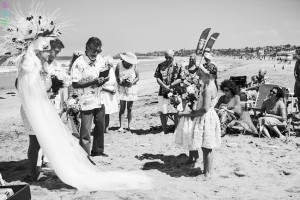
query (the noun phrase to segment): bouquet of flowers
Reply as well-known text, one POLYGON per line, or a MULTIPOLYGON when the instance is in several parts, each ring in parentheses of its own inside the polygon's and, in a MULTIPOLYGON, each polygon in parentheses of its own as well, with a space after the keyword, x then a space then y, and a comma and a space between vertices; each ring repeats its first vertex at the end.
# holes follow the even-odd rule
POLYGON ((51 86, 52 92, 56 95, 58 93, 59 89, 64 88, 62 87, 67 87, 72 83, 71 78, 64 70, 55 70, 54 73, 53 72, 51 76, 52 82, 52 88, 51 86))
POLYGON ((194 110, 194 105, 197 100, 199 91, 196 85, 194 84, 189 85, 186 89, 186 92, 182 95, 182 99, 188 100, 186 101, 189 103, 187 103, 191 110, 194 110))
POLYGON ((65 104, 65 108, 67 112, 67 115, 71 117, 75 124, 78 130, 79 130, 79 125, 80 125, 79 123, 78 116, 80 108, 78 96, 75 94, 73 94, 73 95, 69 97, 69 98, 65 104))
POLYGON ((188 72, 190 71, 186 70, 183 70, 181 74, 181 76, 183 80, 183 82, 181 83, 183 87, 186 87, 193 84, 198 85, 199 85, 200 81, 200 78, 197 73, 192 74, 188 72))
POLYGON ((171 104, 175 107, 173 108, 177 108, 177 106, 182 102, 180 96, 175 90, 172 90, 167 94, 168 98, 169 100, 170 98, 170 104, 171 104))
POLYGON ((126 75, 122 77, 121 78, 121 82, 125 84, 126 85, 132 85, 132 84, 134 80, 134 79, 133 75, 129 74, 127 75, 126 75))

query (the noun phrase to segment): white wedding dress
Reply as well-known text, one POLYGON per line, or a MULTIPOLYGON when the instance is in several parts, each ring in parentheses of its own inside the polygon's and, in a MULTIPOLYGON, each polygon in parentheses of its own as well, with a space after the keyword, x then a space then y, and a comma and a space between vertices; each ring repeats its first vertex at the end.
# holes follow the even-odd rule
POLYGON ((20 98, 26 114, 31 125, 43 150, 47 156, 56 174, 63 182, 80 190, 94 191, 99 190, 117 190, 140 189, 152 189, 152 180, 142 173, 138 172, 128 172, 110 171, 102 172, 95 166, 91 164, 87 157, 87 154, 66 128, 62 121, 57 114, 54 107, 49 100, 45 91, 44 83, 40 76, 41 62, 34 52, 35 45, 45 45, 41 43, 47 43, 46 39, 39 40, 30 45, 26 53, 22 59, 18 67, 18 90, 20 98))

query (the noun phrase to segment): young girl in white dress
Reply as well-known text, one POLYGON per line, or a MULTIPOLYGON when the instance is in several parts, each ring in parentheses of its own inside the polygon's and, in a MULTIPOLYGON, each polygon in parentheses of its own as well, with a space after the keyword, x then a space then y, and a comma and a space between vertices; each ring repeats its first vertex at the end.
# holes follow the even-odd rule
POLYGON ((137 58, 134 53, 128 52, 124 54, 124 55, 120 54, 122 61, 117 65, 116 72, 116 76, 119 87, 118 86, 119 91, 120 107, 119 118, 120 126, 119 130, 121 131, 123 130, 122 121, 123 121, 126 107, 126 103, 127 105, 128 127, 129 130, 132 130, 131 123, 133 115, 132 114, 132 110, 133 102, 137 100, 138 99, 137 95, 138 91, 138 88, 136 84, 138 82, 139 78, 139 74, 138 69, 136 65, 138 62, 137 58))
POLYGON ((189 116, 194 117, 192 128, 191 145, 196 148, 202 148, 203 154, 203 158, 204 168, 203 172, 205 176, 209 176, 211 172, 212 168, 213 156, 213 149, 220 147, 221 143, 221 131, 219 118, 217 114, 214 109, 214 107, 217 101, 217 86, 215 83, 215 79, 217 75, 217 68, 212 64, 204 66, 200 66, 200 75, 203 82, 203 89, 199 96, 199 98, 197 102, 195 111, 181 113, 181 116, 189 116))

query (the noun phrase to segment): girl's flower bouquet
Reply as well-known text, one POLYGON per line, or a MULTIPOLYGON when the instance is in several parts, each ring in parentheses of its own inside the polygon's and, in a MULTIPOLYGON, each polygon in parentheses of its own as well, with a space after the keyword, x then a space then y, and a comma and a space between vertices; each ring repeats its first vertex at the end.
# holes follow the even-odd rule
POLYGON ((56 70, 52 73, 51 77, 52 81, 52 88, 51 86, 52 91, 55 95, 58 94, 59 89, 66 87, 68 87, 72 82, 71 78, 65 71, 61 69, 62 70, 56 70))
POLYGON ((182 99, 187 100, 187 104, 190 108, 192 110, 196 109, 194 107, 194 106, 197 101, 199 90, 195 84, 193 84, 189 85, 186 89, 186 92, 182 95, 182 99))
POLYGON ((137 92, 137 87, 131 87, 133 86, 133 82, 135 78, 132 74, 128 74, 121 77, 121 84, 122 82, 125 86, 125 92, 128 94, 136 94, 137 92))
POLYGON ((122 77, 121 78, 121 82, 122 82, 126 85, 132 85, 134 80, 134 77, 130 74, 128 74, 122 77))
POLYGON ((197 74, 197 73, 192 74, 188 72, 190 71, 186 70, 183 70, 181 76, 183 80, 183 82, 181 84, 182 87, 188 87, 188 86, 193 84, 198 85, 199 83, 200 78, 197 74))

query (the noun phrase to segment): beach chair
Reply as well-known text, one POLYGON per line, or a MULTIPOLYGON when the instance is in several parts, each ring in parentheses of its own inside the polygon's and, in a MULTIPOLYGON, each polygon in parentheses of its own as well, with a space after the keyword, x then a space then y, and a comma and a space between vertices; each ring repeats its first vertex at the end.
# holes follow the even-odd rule
POLYGON ((256 113, 261 110, 263 102, 267 99, 270 93, 270 90, 274 87, 278 85, 270 84, 264 84, 259 86, 259 90, 258 91, 256 100, 252 103, 252 105, 247 107, 247 110, 253 110, 254 114, 254 116, 257 116, 256 113))
MULTIPOLYGON (((270 90, 276 86, 278 86, 279 85, 269 84, 264 84, 259 86, 259 89, 256 102, 255 102, 253 107, 249 107, 248 110, 253 110, 255 118, 256 116, 257 118, 256 112, 261 110, 263 102, 267 99, 270 93, 270 90)), ((292 102, 290 98, 291 96, 288 89, 284 87, 282 87, 283 93, 284 91, 284 96, 283 101, 286 107, 287 119, 287 126, 286 126, 282 128, 278 127, 282 132, 287 132, 287 136, 290 137, 292 119, 289 110, 289 106, 291 103, 292 102)))

